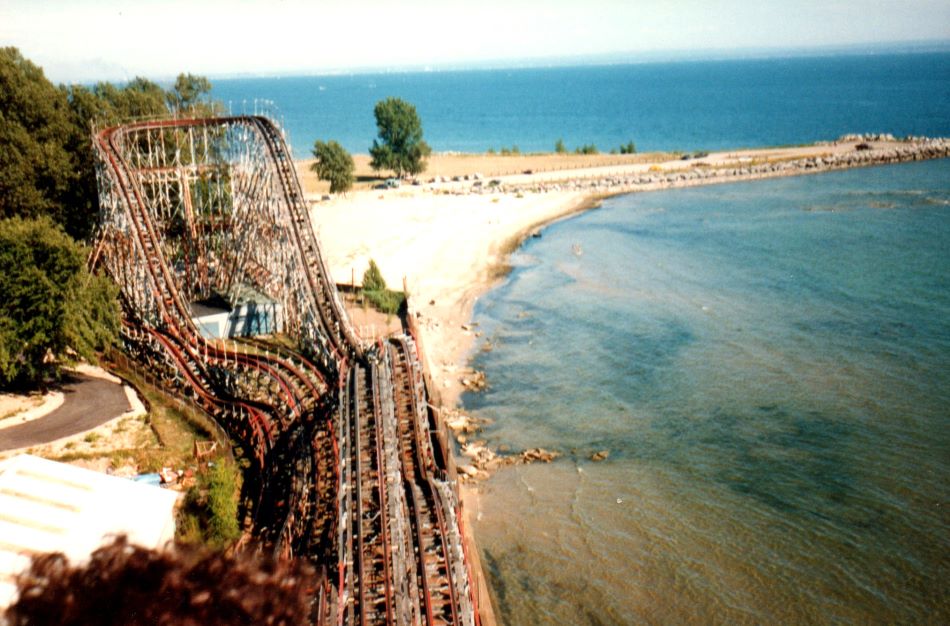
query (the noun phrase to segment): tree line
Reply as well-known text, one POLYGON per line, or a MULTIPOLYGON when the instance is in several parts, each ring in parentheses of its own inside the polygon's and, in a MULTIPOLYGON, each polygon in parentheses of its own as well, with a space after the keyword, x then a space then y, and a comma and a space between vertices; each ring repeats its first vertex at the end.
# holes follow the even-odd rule
MULTIPOLYGON (((373 109, 379 138, 374 139, 369 151, 371 158, 370 165, 374 171, 391 170, 398 179, 406 175, 417 175, 425 171, 426 164, 425 160, 431 153, 431 147, 424 141, 421 120, 414 106, 399 98, 391 97, 377 103, 373 109)), ((311 168, 321 180, 330 182, 330 193, 346 192, 353 187, 355 166, 351 155, 338 142, 317 140, 312 152, 316 160, 311 168)))
MULTIPOLYGON (((426 159, 431 153, 431 148, 423 139, 422 124, 414 105, 400 99, 391 97, 377 103, 374 110, 378 134, 369 151, 372 158, 370 164, 373 170, 392 170, 395 176, 416 175, 425 171, 426 159)), ((311 168, 321 180, 330 182, 330 193, 339 193, 349 191, 354 183, 355 164, 351 155, 338 142, 317 140, 312 151, 315 161, 311 168)), ((634 154, 638 151, 632 140, 609 152, 613 154, 634 154)), ((594 144, 584 144, 573 151, 580 155, 595 155, 600 153, 594 144)), ((517 156, 522 153, 516 145, 509 149, 503 147, 500 152, 502 156, 517 156)), ((562 139, 557 139, 554 150, 558 154, 565 154, 569 151, 562 139)), ((491 147, 487 153, 496 154, 495 150, 491 147)))
POLYGON ((121 87, 103 81, 94 85, 53 85, 41 69, 12 47, 0 48, 0 295, 0 389, 35 387, 57 377, 61 364, 77 356, 93 358, 95 352, 113 343, 120 327, 116 288, 107 279, 89 275, 84 264, 89 251, 80 242, 92 239, 98 219, 98 194, 91 140, 93 125, 101 127, 134 119, 181 114, 209 114, 220 109, 210 98, 211 85, 207 78, 182 73, 168 90, 145 78, 136 78, 121 87))

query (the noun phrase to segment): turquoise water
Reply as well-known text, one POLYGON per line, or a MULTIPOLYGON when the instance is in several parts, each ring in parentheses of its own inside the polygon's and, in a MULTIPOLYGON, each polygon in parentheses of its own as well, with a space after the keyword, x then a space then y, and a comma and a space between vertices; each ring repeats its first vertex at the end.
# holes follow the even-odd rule
POLYGON ((550 227, 516 253, 510 279, 479 301, 474 317, 494 349, 476 355, 475 366, 488 372, 489 391, 464 397, 466 409, 496 421, 483 435, 493 447, 558 449, 564 456, 553 464, 505 469, 485 484, 475 530, 505 624, 559 623, 948 623, 950 616, 950 285, 950 161, 944 160, 787 179, 631 195, 609 199, 602 208, 550 227), (594 464, 588 456, 609 449, 609 460, 594 464))
POLYGON ((593 143, 604 152, 633 140, 641 151, 714 149, 803 143, 836 138, 844 133, 869 132, 939 136, 950 136, 950 52, 919 54, 889 54, 756 60, 698 61, 588 67, 266 78, 215 79, 214 96, 230 104, 232 112, 254 111, 254 99, 272 99, 287 131, 297 158, 309 157, 315 139, 335 139, 353 153, 367 153, 376 132, 373 109, 376 102, 390 96, 401 97, 417 105, 427 140, 436 151, 480 152, 516 145, 523 151, 552 151, 559 137, 570 147, 593 143))

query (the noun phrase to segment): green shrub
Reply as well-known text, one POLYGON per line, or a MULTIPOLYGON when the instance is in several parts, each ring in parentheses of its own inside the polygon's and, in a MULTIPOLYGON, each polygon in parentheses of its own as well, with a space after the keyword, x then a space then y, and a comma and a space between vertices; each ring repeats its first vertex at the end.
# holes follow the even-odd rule
POLYGON ((378 291, 386 289, 386 283, 375 261, 371 259, 369 262, 369 266, 363 276, 362 286, 364 291, 378 291))
POLYGON ((620 147, 620 154, 636 154, 636 147, 635 143, 631 140, 626 144, 622 144, 620 147))
POLYGON ((558 154, 563 154, 567 153, 567 149, 563 141, 560 137, 555 144, 555 152, 558 154))
POLYGON ((397 314, 400 310, 405 302, 405 296, 403 292, 394 291, 387 289, 372 291, 363 290, 363 297, 374 306, 378 311, 391 315, 397 314))
POLYGON ((314 145, 312 153, 316 160, 311 167, 320 179, 330 182, 330 193, 344 193, 352 188, 354 180, 355 165, 351 155, 336 141, 323 142, 318 140, 314 145))
POLYGON ((575 149, 576 154, 591 155, 595 155, 600 153, 594 144, 586 144, 575 149))
POLYGON ((386 283, 378 267, 373 260, 369 261, 369 267, 364 274, 363 279, 362 295, 373 307, 381 312, 391 315, 398 313, 405 303, 405 293, 387 289, 386 283))

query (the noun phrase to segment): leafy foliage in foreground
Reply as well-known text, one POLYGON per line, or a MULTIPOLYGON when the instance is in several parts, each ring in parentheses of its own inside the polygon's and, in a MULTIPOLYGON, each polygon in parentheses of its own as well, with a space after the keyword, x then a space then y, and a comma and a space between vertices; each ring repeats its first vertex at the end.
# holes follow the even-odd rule
POLYGON ((11 218, 0 221, 0 312, 0 388, 18 388, 31 387, 58 376, 60 365, 70 357, 70 351, 88 359, 95 359, 95 353, 115 341, 119 328, 117 289, 109 279, 88 274, 85 267, 86 250, 67 235, 48 218, 32 219, 11 218))

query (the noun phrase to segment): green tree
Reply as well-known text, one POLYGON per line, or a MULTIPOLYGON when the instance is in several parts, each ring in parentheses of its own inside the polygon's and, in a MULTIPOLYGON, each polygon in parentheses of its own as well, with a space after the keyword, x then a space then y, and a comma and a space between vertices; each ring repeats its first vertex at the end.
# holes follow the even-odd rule
POLYGON ((555 152, 558 154, 563 154, 567 153, 567 149, 563 141, 560 137, 556 142, 555 147, 555 152))
POLYGON ((317 175, 320 180, 330 181, 330 193, 336 193, 345 192, 352 188, 354 181, 355 164, 351 155, 336 141, 323 142, 318 140, 315 144, 312 152, 317 161, 310 167, 317 175))
POLYGON ((223 108, 210 99, 211 84, 206 78, 189 74, 181 74, 172 89, 166 91, 152 81, 139 77, 122 86, 102 82, 90 87, 76 85, 55 87, 45 76, 42 69, 23 57, 15 47, 0 48, 0 218, 48 216, 74 238, 82 240, 90 237, 94 231, 98 215, 98 196, 90 132, 94 125, 101 128, 135 119, 167 116, 171 108, 197 115, 214 114, 223 108))
POLYGON ((78 125, 85 128, 84 141, 89 142, 88 127, 94 123, 99 127, 107 127, 135 119, 160 117, 168 113, 166 102, 166 93, 159 85, 138 76, 122 88, 110 83, 100 82, 90 88, 82 85, 72 85, 62 88, 65 92, 78 125))
POLYGON ((76 131, 74 140, 67 145, 67 150, 75 156, 77 165, 77 177, 69 195, 64 201, 71 219, 65 225, 68 233, 79 239, 87 239, 93 232, 98 219, 98 198, 94 154, 91 142, 91 129, 104 128, 137 119, 162 117, 169 113, 165 103, 166 93, 158 84, 138 76, 123 87, 103 82, 98 83, 91 88, 79 85, 60 87, 66 96, 73 114, 76 131))
POLYGON ((189 73, 180 73, 177 78, 173 88, 168 91, 166 95, 169 110, 174 113, 181 114, 204 115, 213 115, 217 107, 210 97, 212 86, 210 82, 206 77, 194 75, 189 73))
POLYGON ((414 106, 400 99, 391 97, 377 103, 374 109, 379 139, 374 141, 369 151, 372 157, 371 166, 374 170, 390 169, 398 176, 405 174, 417 175, 425 170, 425 158, 431 154, 431 149, 423 139, 423 133, 421 121, 414 106))
POLYGON ((362 289, 362 296, 379 311, 392 315, 398 313, 405 303, 405 293, 387 289, 386 283, 376 263, 371 258, 368 268, 363 276, 362 289))
POLYGON ((17 48, 0 48, 0 218, 16 216, 29 217, 48 215, 75 235, 82 236, 86 234, 70 210, 71 193, 78 180, 80 159, 73 149, 87 132, 78 129, 65 94, 46 79, 42 69, 22 57, 17 48))
POLYGON ((626 144, 622 144, 620 147, 620 154, 636 154, 636 147, 635 143, 631 140, 626 144))
POLYGON ((35 386, 50 377, 57 377, 62 362, 68 362, 74 353, 92 360, 96 352, 114 341, 119 329, 119 316, 116 287, 105 277, 90 275, 85 268, 86 251, 48 218, 26 219, 16 217, 0 221, 0 293, 4 294, 0 301, 0 388, 35 386))
POLYGON ((385 290, 387 286, 385 281, 378 266, 374 260, 370 259, 368 269, 364 272, 362 284, 363 291, 378 291, 385 290))

